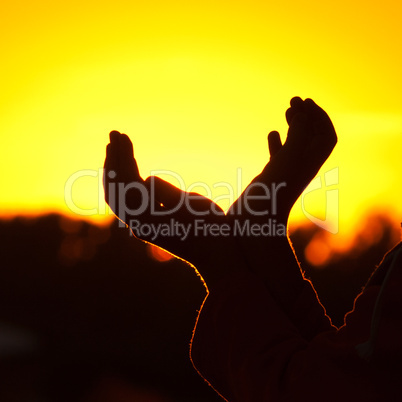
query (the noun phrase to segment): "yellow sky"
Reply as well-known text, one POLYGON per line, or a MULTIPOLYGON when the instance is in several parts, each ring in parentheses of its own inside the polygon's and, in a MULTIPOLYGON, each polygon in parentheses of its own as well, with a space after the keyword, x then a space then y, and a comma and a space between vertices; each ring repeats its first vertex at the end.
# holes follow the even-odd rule
MULTIPOLYGON (((368 1, 298 2, 291 0, 284 5, 277 1, 113 1, 70 1, 65 3, 40 1, 11 1, 1 7, 0 119, 1 125, 0 169, 0 208, 2 214, 55 211, 70 212, 65 200, 66 182, 72 184, 67 197, 75 212, 106 214, 99 188, 99 170, 102 166, 109 131, 115 129, 126 132, 134 142, 136 157, 144 178, 153 170, 168 170, 180 175, 186 186, 199 181, 211 186, 220 182, 231 183, 236 196, 268 160, 266 134, 276 128, 285 140, 286 126, 284 114, 291 96, 311 97, 329 113, 338 132, 339 142, 336 150, 323 168, 322 173, 335 170, 339 181, 330 188, 337 190, 339 229, 346 232, 368 210, 384 208, 395 213, 395 219, 400 221, 402 211, 401 196, 402 94, 400 42, 402 38, 400 26, 402 4, 394 1, 372 2, 368 1)), ((300 201, 292 214, 295 220, 307 221, 313 217, 325 218, 326 187, 306 194, 303 212, 300 201)), ((221 194, 224 187, 218 185, 213 196, 221 194)))

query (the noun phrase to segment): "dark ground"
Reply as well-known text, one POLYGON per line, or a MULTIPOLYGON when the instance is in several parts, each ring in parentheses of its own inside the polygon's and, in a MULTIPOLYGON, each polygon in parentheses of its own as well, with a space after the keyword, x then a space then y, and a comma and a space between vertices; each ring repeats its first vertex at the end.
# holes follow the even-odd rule
MULTIPOLYGON (((189 359, 189 342, 199 307, 206 293, 201 281, 185 263, 175 259, 165 262, 159 262, 150 257, 148 246, 130 236, 127 229, 117 228, 117 220, 109 227, 98 227, 82 221, 73 221, 58 215, 49 215, 36 218, 18 218, 0 221, 1 251, 0 282, 0 402, 62 401, 75 402, 210 402, 221 401, 196 373, 189 359)), ((344 314, 352 308, 354 299, 386 251, 398 241, 399 232, 385 217, 373 216, 367 220, 368 231, 373 220, 381 225, 381 234, 372 245, 357 236, 355 245, 347 255, 333 257, 327 265, 318 269, 308 269, 304 259, 304 248, 319 229, 313 226, 299 228, 293 232, 292 237, 295 249, 307 276, 311 278, 324 305, 336 325, 342 325, 344 314)))

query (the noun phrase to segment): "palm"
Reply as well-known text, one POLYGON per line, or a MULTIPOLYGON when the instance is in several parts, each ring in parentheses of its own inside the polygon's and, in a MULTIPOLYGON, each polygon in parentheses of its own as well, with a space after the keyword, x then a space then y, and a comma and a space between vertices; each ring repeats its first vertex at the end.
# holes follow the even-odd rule
POLYGON ((224 243, 231 241, 226 237, 220 236, 219 230, 226 220, 223 210, 216 204, 207 198, 195 193, 187 193, 157 177, 149 177, 144 181, 140 176, 134 156, 132 143, 127 136, 114 131, 110 135, 110 144, 108 144, 104 170, 105 199, 117 216, 131 228, 135 236, 165 249, 197 266, 203 265, 211 253, 216 254, 225 248, 224 243), (212 224, 215 230, 211 232, 212 224))

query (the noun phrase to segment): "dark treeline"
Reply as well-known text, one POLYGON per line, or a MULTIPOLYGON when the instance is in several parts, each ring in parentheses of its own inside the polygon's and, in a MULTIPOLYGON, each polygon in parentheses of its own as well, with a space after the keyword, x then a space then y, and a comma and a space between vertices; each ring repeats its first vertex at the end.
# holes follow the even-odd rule
MULTIPOLYGON (((110 226, 101 227, 55 215, 48 215, 36 218, 18 218, 0 221, 1 251, 0 282, 0 400, 5 402, 46 401, 120 402, 131 401, 156 402, 210 402, 221 400, 195 372, 189 359, 189 344, 197 313, 206 292, 199 278, 184 262, 174 259, 164 262, 157 261, 150 256, 149 246, 129 235, 128 229, 118 227, 117 220, 110 226)), ((324 305, 336 325, 342 325, 344 314, 352 308, 354 299, 386 251, 398 241, 399 234, 393 223, 381 216, 368 217, 367 231, 373 218, 380 225, 381 233, 370 243, 356 236, 356 242, 347 254, 333 256, 321 269, 308 268, 303 250, 320 229, 312 226, 297 228, 291 236, 296 252, 307 277, 311 278, 324 305)))

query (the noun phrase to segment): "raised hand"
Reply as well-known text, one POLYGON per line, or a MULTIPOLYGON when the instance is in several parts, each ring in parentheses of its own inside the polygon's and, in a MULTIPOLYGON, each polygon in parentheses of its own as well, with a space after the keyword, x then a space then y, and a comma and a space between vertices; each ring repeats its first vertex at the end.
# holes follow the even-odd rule
POLYGON ((104 173, 103 182, 106 201, 116 216, 124 222, 128 219, 127 212, 136 210, 140 207, 143 200, 139 197, 132 197, 126 201, 126 192, 134 190, 136 188, 139 192, 145 188, 145 181, 141 178, 136 161, 134 157, 133 146, 128 136, 117 131, 112 131, 109 135, 110 141, 106 149, 106 156, 104 166, 104 173))
POLYGON ((241 216, 246 215, 247 219, 252 218, 256 221, 261 221, 266 217, 275 215, 279 221, 286 223, 291 209, 294 203, 317 173, 332 151, 337 141, 336 133, 331 121, 326 112, 310 99, 303 100, 296 96, 290 101, 291 106, 286 112, 286 117, 289 127, 287 138, 283 146, 278 132, 274 131, 268 135, 268 145, 271 156, 270 161, 261 173, 252 182, 243 194, 232 206, 229 211, 229 215, 241 216), (267 206, 271 206, 270 211, 267 206))
POLYGON ((330 154, 337 141, 335 131, 327 114, 310 99, 303 101, 299 98, 292 98, 290 107, 286 113, 289 129, 286 141, 283 146, 278 132, 274 131, 268 135, 268 145, 271 159, 262 172, 250 184, 239 198, 231 207, 228 213, 228 220, 234 225, 255 228, 253 233, 244 232, 243 236, 237 238, 238 246, 244 256, 248 269, 254 272, 265 284, 271 294, 296 326, 300 328, 306 337, 313 337, 316 329, 328 326, 328 321, 316 299, 315 293, 308 282, 304 280, 287 235, 287 221, 291 208, 304 189, 317 173, 330 154), (311 326, 312 332, 306 331, 304 321, 309 318, 299 314, 295 306, 302 291, 312 301, 310 305, 315 306, 310 318, 318 317, 311 326), (264 226, 270 230, 262 230, 264 226))
POLYGON ((110 142, 107 147, 104 180, 106 201, 118 217, 129 226, 138 238, 160 246, 195 265, 209 285, 226 272, 237 270, 236 266, 245 265, 256 272, 265 268, 266 263, 280 261, 281 257, 279 249, 288 247, 286 232, 286 224, 291 207, 306 186, 315 175, 330 153, 336 143, 335 131, 327 114, 311 100, 303 101, 299 98, 292 98, 290 108, 285 112, 289 127, 287 140, 282 146, 278 132, 271 132, 268 137, 268 143, 271 159, 260 175, 256 177, 246 190, 232 206, 226 218, 221 208, 207 198, 195 193, 187 193, 156 177, 150 177, 144 181, 141 177, 134 157, 132 143, 127 136, 116 131, 110 132, 110 142), (239 240, 233 237, 234 222, 266 223, 268 218, 276 219, 280 233, 274 233, 274 238, 252 238, 245 233, 239 240))
POLYGON ((139 238, 163 248, 195 265, 202 276, 209 285, 228 270, 232 270, 236 264, 234 240, 221 230, 229 229, 224 212, 219 206, 208 199, 198 194, 185 192, 157 177, 150 177, 144 180, 140 176, 134 155, 132 143, 127 135, 112 130, 110 134, 110 143, 108 144, 104 168, 104 184, 106 201, 117 216, 130 227, 134 235, 139 238))

